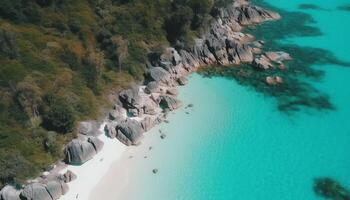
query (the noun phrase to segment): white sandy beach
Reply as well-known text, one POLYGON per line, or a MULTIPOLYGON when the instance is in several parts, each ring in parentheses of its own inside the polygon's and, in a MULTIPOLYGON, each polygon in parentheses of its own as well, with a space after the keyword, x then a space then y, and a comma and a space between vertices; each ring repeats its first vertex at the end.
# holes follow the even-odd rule
MULTIPOLYGON (((113 163, 117 161, 123 153, 127 147, 116 139, 111 139, 102 134, 98 138, 104 142, 104 146, 102 150, 92 159, 80 166, 74 166, 70 165, 66 168, 61 171, 61 173, 65 173, 68 170, 70 170, 77 175, 77 179, 69 183, 69 189, 68 193, 62 196, 59 200, 71 200, 78 199, 85 200, 89 199, 90 194, 93 189, 100 182, 101 178, 105 176, 113 163)), ((101 128, 102 130, 105 124, 101 124, 101 128)))
MULTIPOLYGON (((121 195, 125 189, 129 186, 131 179, 132 173, 135 172, 135 164, 137 164, 140 159, 143 160, 152 159, 152 153, 153 149, 149 149, 151 146, 152 148, 157 147, 158 142, 159 144, 163 140, 159 138, 160 134, 157 133, 159 129, 155 128, 145 134, 145 138, 141 141, 143 142, 138 146, 133 146, 127 147, 123 153, 119 157, 116 161, 109 165, 109 169, 105 173, 104 175, 100 177, 100 181, 95 183, 95 187, 92 188, 92 191, 88 199, 91 200, 108 200, 123 199, 121 195)), ((152 169, 150 168, 148 169, 146 165, 144 166, 137 166, 142 168, 142 171, 146 171, 152 176, 152 169)))

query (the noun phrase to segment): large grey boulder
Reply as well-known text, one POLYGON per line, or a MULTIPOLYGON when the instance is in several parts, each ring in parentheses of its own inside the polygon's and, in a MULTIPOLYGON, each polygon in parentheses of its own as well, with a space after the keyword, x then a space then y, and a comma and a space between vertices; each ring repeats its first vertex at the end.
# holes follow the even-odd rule
POLYGON ((117 132, 116 129, 117 123, 111 122, 107 122, 104 128, 104 129, 106 136, 110 138, 115 138, 117 136, 117 132))
POLYGON ((52 200, 52 199, 45 185, 40 183, 34 183, 27 185, 22 191, 20 194, 20 198, 23 200, 52 200))
POLYGON ((112 109, 109 113, 109 118, 110 120, 121 121, 125 120, 127 116, 127 112, 126 109, 119 105, 115 105, 113 111, 112 109))
POLYGON ((238 64, 241 62, 252 62, 253 60, 253 55, 251 47, 245 44, 241 44, 239 41, 232 39, 226 39, 226 45, 228 50, 229 56, 231 63, 235 63, 238 64))
POLYGON ((79 123, 78 128, 78 133, 89 136, 97 136, 103 133, 99 130, 100 126, 100 123, 96 122, 98 121, 84 121, 79 123))
POLYGON ((151 115, 155 115, 157 114, 156 107, 155 105, 148 103, 149 104, 145 104, 143 108, 143 110, 144 114, 151 115))
POLYGON ((153 81, 160 82, 167 84, 170 81, 171 77, 169 72, 161 67, 153 67, 149 69, 147 73, 147 78, 148 76, 149 81, 153 81))
MULTIPOLYGON (((53 200, 55 200, 59 199, 62 195, 63 193, 61 183, 57 181, 51 181, 47 183, 46 188, 47 191, 53 200)), ((64 182, 63 184, 65 184, 64 182)))
POLYGON ((95 137, 89 137, 87 141, 91 144, 92 144, 97 154, 99 152, 103 149, 104 143, 102 141, 95 137))
POLYGON ((182 76, 183 77, 179 77, 177 80, 178 84, 182 86, 187 84, 188 83, 188 79, 186 77, 182 76))
POLYGON ((117 125, 117 138, 122 142, 127 145, 137 145, 143 137, 143 132, 144 132, 141 125, 138 121, 130 119, 127 119, 127 120, 117 125))
POLYGON ((159 104, 162 109, 165 109, 174 110, 178 108, 182 105, 181 101, 173 97, 166 95, 162 96, 160 96, 160 102, 159 104))
POLYGON ((20 196, 20 191, 16 190, 13 186, 8 185, 3 188, 2 189, 0 192, 0 200, 20 200, 19 194, 20 196))
POLYGON ((263 22, 269 20, 275 20, 280 18, 279 14, 262 8, 257 6, 253 6, 249 4, 245 4, 247 5, 241 5, 235 8, 234 13, 234 19, 239 23, 243 25, 249 25, 263 22))
POLYGON ((65 151, 65 161, 69 164, 73 164, 80 165, 93 158, 100 149, 101 151, 102 145, 103 147, 103 142, 98 139, 94 137, 92 137, 85 141, 83 141, 76 139, 73 140, 66 146, 65 151))
POLYGON ((150 117, 146 117, 141 121, 141 125, 144 131, 146 132, 152 129, 155 125, 154 120, 150 117))
POLYGON ((139 93, 139 88, 137 87, 133 87, 133 88, 125 90, 124 89, 121 93, 120 91, 119 98, 120 100, 123 105, 124 108, 138 108, 140 105, 142 100, 139 93))
POLYGON ((182 59, 178 52, 177 53, 176 49, 169 47, 168 49, 167 47, 163 53, 160 58, 162 62, 168 62, 172 63, 173 66, 175 66, 181 63, 182 59))
POLYGON ((152 81, 150 82, 146 85, 145 92, 149 94, 153 93, 157 93, 160 92, 160 88, 158 83, 156 81, 152 81))

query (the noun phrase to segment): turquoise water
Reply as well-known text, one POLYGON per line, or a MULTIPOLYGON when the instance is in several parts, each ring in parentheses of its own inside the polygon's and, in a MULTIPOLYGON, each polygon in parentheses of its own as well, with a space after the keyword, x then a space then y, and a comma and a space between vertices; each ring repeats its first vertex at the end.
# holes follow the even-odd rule
MULTIPOLYGON (((130 168, 129 187, 125 188, 119 199, 146 200, 226 200, 230 199, 241 200, 267 199, 272 200, 306 200, 321 199, 313 193, 313 179, 317 177, 332 177, 350 189, 350 88, 350 67, 332 64, 323 63, 319 65, 313 65, 312 69, 323 71, 323 76, 316 79, 301 78, 328 96, 330 101, 334 106, 334 110, 323 110, 303 109, 290 115, 279 111, 276 105, 276 99, 258 92, 252 88, 240 85, 234 80, 221 77, 205 78, 197 74, 191 76, 189 85, 180 89, 180 99, 186 104, 192 103, 195 107, 188 109, 182 108, 169 116, 170 124, 164 124, 149 133, 150 143, 154 148, 147 152, 148 146, 142 144, 135 154, 130 168), (158 128, 167 134, 165 141, 159 138, 158 128), (160 171, 155 175, 151 172, 155 167, 160 171)), ((349 2, 344 0, 266 0, 264 1, 287 11, 303 12, 310 15, 314 20, 313 26, 319 29, 321 35, 308 37, 291 35, 278 42, 282 44, 293 44, 324 49, 330 52, 338 59, 344 62, 350 62, 349 46, 350 27, 346 23, 350 21, 350 12, 337 10, 337 7, 349 2), (311 3, 326 9, 324 10, 299 10, 298 5, 302 3, 311 3)))

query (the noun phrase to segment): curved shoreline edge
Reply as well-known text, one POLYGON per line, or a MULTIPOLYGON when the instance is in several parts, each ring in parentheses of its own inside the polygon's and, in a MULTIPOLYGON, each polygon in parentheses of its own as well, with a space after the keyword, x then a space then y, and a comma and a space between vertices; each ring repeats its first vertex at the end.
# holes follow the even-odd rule
MULTIPOLYGON (((247 63, 260 70, 266 70, 276 67, 284 68, 283 61, 292 59, 289 54, 282 52, 262 52, 264 41, 254 41, 254 36, 241 32, 244 26, 254 25, 267 21, 280 19, 280 14, 252 5, 246 0, 237 0, 229 6, 219 10, 217 18, 210 26, 207 32, 200 38, 196 39, 193 47, 189 49, 181 49, 167 48, 162 55, 154 55, 147 64, 147 71, 144 84, 121 92, 119 96, 119 100, 104 121, 102 125, 94 121, 80 122, 79 137, 68 144, 65 150, 66 157, 65 162, 72 165, 59 164, 50 172, 44 172, 43 176, 36 179, 19 191, 8 185, 0 191, 0 200, 18 200, 20 195, 22 199, 63 199, 88 199, 90 192, 107 172, 112 163, 117 161, 126 148, 131 145, 138 145, 142 140, 143 134, 155 126, 167 120, 167 113, 182 106, 181 102, 176 97, 178 93, 177 87, 187 84, 186 76, 202 66, 219 65, 225 66, 230 65, 238 65, 242 63, 247 63), (65 177, 72 173, 78 175, 77 179, 65 177), (116 142, 113 138, 117 139, 121 142, 116 142)), ((283 80, 279 77, 266 77, 266 84, 271 85, 283 84, 283 80)))

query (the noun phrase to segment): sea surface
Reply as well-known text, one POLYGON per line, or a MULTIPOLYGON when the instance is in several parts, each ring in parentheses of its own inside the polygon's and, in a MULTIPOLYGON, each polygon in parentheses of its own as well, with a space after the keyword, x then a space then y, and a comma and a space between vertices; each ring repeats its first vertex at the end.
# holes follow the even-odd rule
POLYGON ((260 91, 249 84, 241 84, 233 78, 216 76, 209 78, 200 74, 192 74, 188 85, 180 88, 180 98, 185 106, 169 115, 170 123, 160 125, 146 135, 153 141, 137 147, 139 150, 130 155, 133 162, 128 168, 128 186, 123 189, 121 193, 115 194, 115 199, 132 200, 279 200, 316 200, 321 198, 315 195, 313 189, 314 179, 320 177, 331 177, 350 189, 350 66, 350 12, 338 7, 349 4, 349 0, 266 0, 255 2, 261 5, 272 6, 283 15, 282 21, 275 25, 271 23, 253 29, 258 39, 264 39, 275 50, 293 48, 292 57, 302 60, 297 67, 307 69, 309 73, 300 73, 299 79, 327 98, 331 108, 301 106, 296 110, 290 112, 282 111, 278 106, 279 99, 260 91), (159 130, 166 134, 166 138, 161 140, 159 130), (301 4, 313 4, 313 6, 298 7, 301 4), (158 169, 158 173, 152 174, 152 169, 158 169), (187 104, 193 104, 193 107, 185 108, 187 104))

